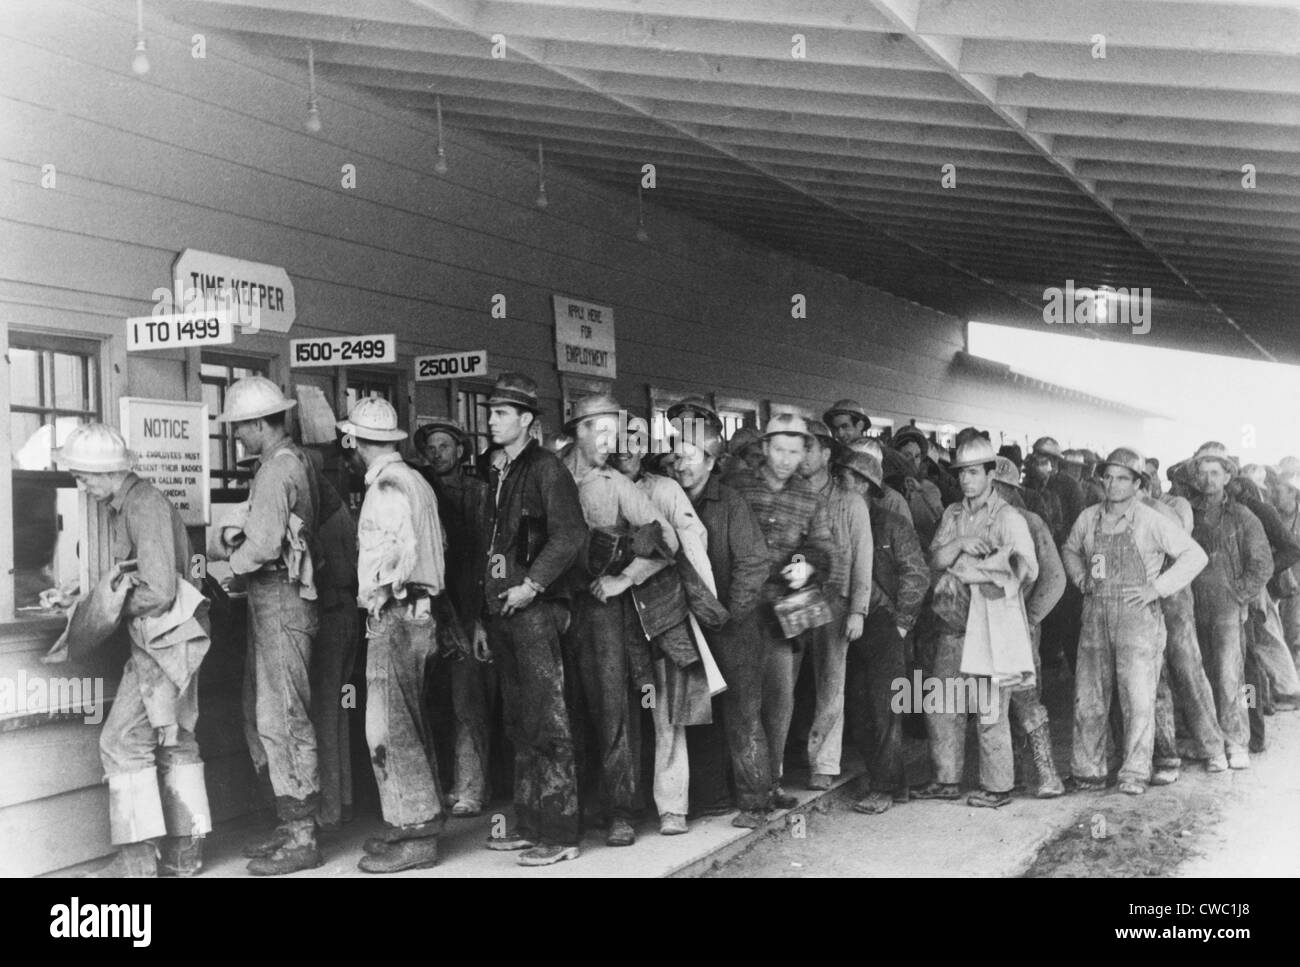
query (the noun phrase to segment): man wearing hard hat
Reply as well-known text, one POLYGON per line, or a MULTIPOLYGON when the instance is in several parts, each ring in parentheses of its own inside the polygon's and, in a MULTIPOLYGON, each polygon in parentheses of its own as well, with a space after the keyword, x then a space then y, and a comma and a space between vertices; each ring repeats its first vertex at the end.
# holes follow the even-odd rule
POLYGON ((436 757, 425 716, 424 693, 427 666, 438 654, 435 599, 445 590, 444 535, 433 490, 416 469, 404 463, 396 445, 408 435, 397 426, 397 413, 388 401, 375 396, 360 399, 338 426, 365 466, 366 495, 358 518, 358 605, 367 612, 366 732, 385 824, 383 835, 366 841, 359 868, 369 873, 390 873, 433 866, 437 861, 437 841, 445 821, 436 757))
POLYGON ((227 392, 225 409, 216 420, 231 424, 234 437, 258 461, 241 527, 225 526, 219 540, 234 573, 248 576, 248 653, 245 660, 244 714, 255 718, 261 749, 249 749, 255 764, 266 763, 280 824, 270 838, 245 847, 249 871, 257 875, 280 875, 322 865, 315 834, 320 792, 316 736, 309 714, 311 656, 320 621, 312 573, 320 552, 313 550, 318 528, 317 500, 307 456, 289 437, 286 417, 295 402, 284 397, 277 385, 263 376, 250 376, 236 381, 227 392))
POLYGON ((823 422, 830 428, 836 442, 847 447, 855 440, 863 438, 872 424, 862 405, 857 401, 845 398, 838 401, 823 414, 823 422))
POLYGON ((1075 784, 1081 791, 1103 790, 1107 780, 1107 744, 1112 703, 1117 689, 1123 721, 1123 759, 1118 776, 1120 792, 1140 796, 1151 778, 1155 733, 1155 712, 1163 645, 1161 600, 1177 593, 1205 568, 1205 554, 1177 523, 1139 500, 1139 490, 1146 477, 1145 460, 1132 448, 1117 448, 1100 465, 1107 500, 1084 509, 1075 522, 1062 552, 1068 577, 1084 596, 1083 621, 1076 666, 1072 769, 1075 784), (1165 569, 1166 557, 1173 562, 1165 569))
POLYGON ((211 827, 203 765, 195 735, 198 713, 198 668, 210 645, 207 601, 188 580, 191 546, 180 515, 161 492, 131 471, 132 458, 119 432, 103 424, 93 423, 75 428, 54 457, 92 498, 106 505, 112 536, 112 555, 116 566, 131 561, 135 570, 122 574, 116 588, 102 580, 95 593, 115 596, 130 636, 132 648, 100 738, 101 757, 108 780, 111 840, 120 849, 117 858, 98 876, 192 876, 201 869, 201 841, 211 827))

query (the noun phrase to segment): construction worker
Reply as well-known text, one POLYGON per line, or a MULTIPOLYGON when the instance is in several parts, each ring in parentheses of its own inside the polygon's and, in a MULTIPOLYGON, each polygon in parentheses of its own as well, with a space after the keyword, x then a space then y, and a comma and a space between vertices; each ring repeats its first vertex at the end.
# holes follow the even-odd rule
POLYGON ((1025 609, 1033 651, 1035 678, 1033 687, 1014 690, 1011 695, 1010 710, 1013 737, 1023 736, 1034 771, 1034 794, 1036 798, 1055 798, 1065 792, 1055 767, 1048 711, 1041 701, 1041 623, 1061 599, 1067 580, 1063 564, 1049 527, 1041 517, 1026 508, 1020 495, 1023 486, 1018 469, 1010 458, 999 455, 996 462, 994 484, 998 492, 1026 521, 1033 541, 1038 564, 1038 575, 1026 594, 1025 609))
POLYGON ((315 841, 320 792, 316 737, 310 717, 310 668, 319 619, 313 576, 319 551, 313 549, 318 529, 316 494, 308 458, 290 437, 285 417, 297 403, 284 397, 277 385, 263 376, 249 376, 236 381, 227 391, 226 407, 216 420, 231 424, 234 437, 248 453, 259 457, 241 525, 224 527, 219 541, 234 574, 248 576, 248 635, 244 691, 245 717, 255 720, 259 748, 249 750, 256 764, 266 763, 280 825, 268 839, 248 845, 244 854, 253 857, 247 869, 256 875, 279 875, 317 867, 323 862, 315 841))
MULTIPOLYGON (((1285 574, 1279 574, 1275 583, 1275 591, 1286 641, 1296 665, 1300 669, 1300 564, 1296 564, 1285 574)), ((1285 470, 1280 472, 1272 489, 1273 500, 1285 527, 1296 539, 1300 541, 1300 471, 1285 470)))
POLYGON ((1247 634, 1245 628, 1249 606, 1273 575, 1273 560, 1264 528, 1256 516, 1226 493, 1227 482, 1238 472, 1237 464, 1221 443, 1211 441, 1202 445, 1192 458, 1198 495, 1191 501, 1194 517, 1193 536, 1209 556, 1209 563, 1193 583, 1198 642, 1214 696, 1230 769, 1249 769, 1250 723, 1245 679, 1247 634))
POLYGON ((355 403, 346 418, 337 424, 366 467, 366 492, 358 520, 358 605, 367 612, 366 732, 385 825, 382 835, 366 841, 359 868, 368 873, 390 873, 436 865, 437 841, 445 820, 435 752, 425 714, 424 692, 427 667, 437 654, 439 628, 434 601, 445 589, 444 537, 433 492, 417 471, 403 461, 396 445, 408 435, 397 426, 397 412, 386 399, 366 396, 355 403))
POLYGON ((643 492, 607 463, 610 454, 617 451, 622 408, 613 397, 601 394, 579 400, 570 423, 577 441, 562 459, 577 484, 583 515, 591 532, 583 584, 576 597, 572 638, 581 686, 581 700, 594 728, 596 743, 591 760, 598 771, 600 809, 610 824, 606 842, 610 846, 631 846, 637 838, 632 824, 642 808, 640 714, 642 698, 655 688, 651 654, 629 591, 671 564, 672 560, 627 550, 632 529, 658 524, 664 543, 674 556, 680 544, 673 528, 643 492), (601 546, 617 549, 608 557, 601 546))
MULTIPOLYGON (((934 481, 930 479, 926 471, 930 441, 920 429, 914 426, 906 426, 893 436, 890 446, 905 460, 906 472, 901 475, 902 493, 908 503, 913 523, 924 546, 928 546, 944 508, 940 489, 934 481)), ((882 464, 887 483, 891 477, 890 468, 882 464)))
POLYGON ((1072 770, 1076 786, 1083 791, 1104 789, 1107 777, 1106 748, 1112 699, 1118 690, 1124 730, 1123 759, 1118 778, 1121 793, 1142 795, 1151 776, 1155 731, 1155 709, 1161 661, 1162 615, 1158 601, 1186 586, 1205 567, 1205 555, 1178 525, 1137 498, 1146 473, 1145 461, 1133 448, 1118 448, 1100 465, 1107 500, 1084 510, 1074 524, 1062 554, 1069 579, 1084 595, 1083 626, 1076 668, 1072 770), (1162 573, 1167 557, 1174 562, 1162 573))
POLYGON ((523 374, 505 373, 498 379, 489 398, 489 433, 497 449, 489 483, 495 496, 492 515, 485 525, 484 598, 489 649, 498 667, 506 730, 514 748, 514 829, 488 838, 487 849, 520 850, 519 865, 542 866, 579 857, 580 817, 573 739, 565 697, 565 676, 560 641, 570 622, 565 579, 585 542, 587 533, 576 485, 555 454, 539 445, 531 431, 541 410, 536 382, 523 374))
POLYGON ((192 876, 201 870, 201 840, 212 828, 203 767, 195 734, 198 717, 198 669, 210 645, 207 601, 188 579, 191 545, 179 514, 158 489, 131 471, 133 458, 119 432, 99 422, 76 427, 53 455, 58 464, 70 471, 84 493, 106 507, 114 566, 94 589, 102 605, 125 620, 132 647, 100 737, 100 754, 109 785, 110 841, 119 849, 114 861, 95 875, 106 877, 192 876))
POLYGON ((802 657, 811 648, 814 668, 815 705, 807 742, 810 775, 808 789, 827 791, 839 774, 844 723, 844 699, 846 660, 850 643, 862 638, 871 598, 874 551, 869 508, 858 487, 846 487, 830 473, 830 459, 834 441, 828 428, 821 421, 809 421, 808 428, 813 438, 798 472, 825 501, 835 550, 824 586, 837 620, 806 633, 806 647, 794 655, 796 682, 802 657))
POLYGON ((473 654, 442 662, 435 673, 448 675, 454 724, 454 783, 449 798, 452 817, 479 816, 486 799, 491 714, 498 687, 482 619, 484 604, 484 574, 478 564, 486 558, 485 525, 490 516, 492 496, 488 483, 464 464, 470 441, 463 424, 449 418, 439 418, 418 428, 414 442, 427 461, 430 472, 425 475, 435 491, 440 518, 447 541, 446 558, 449 597, 467 638, 472 642, 473 654))
MULTIPOLYGON (((959 445, 952 466, 965 496, 962 502, 947 507, 931 545, 929 562, 932 573, 942 573, 955 565, 963 554, 977 560, 1000 549, 1009 549, 1021 561, 1020 611, 1023 616, 1023 596, 1039 575, 1033 540, 1025 519, 1000 496, 993 484, 997 455, 989 439, 976 435, 959 445)), ((988 678, 979 678, 974 692, 988 697, 988 708, 979 708, 980 790, 967 797, 968 805, 995 808, 1008 804, 1014 784, 1014 766, 1009 719, 1011 691, 988 678)), ((949 707, 945 697, 940 711, 925 712, 935 779, 912 793, 918 799, 957 800, 964 762, 967 709, 949 707)), ((965 634, 949 626, 938 628, 928 663, 928 677, 944 683, 969 679, 961 673, 965 634)), ((970 594, 983 593, 975 586, 970 594)))
POLYGON ((771 791, 770 805, 779 809, 792 809, 799 801, 781 787, 785 747, 793 713, 797 639, 785 639, 777 621, 772 605, 786 593, 804 588, 816 574, 827 575, 835 552, 826 502, 798 472, 813 438, 804 419, 794 414, 780 413, 770 419, 763 438, 764 463, 757 472, 733 474, 728 485, 742 496, 759 522, 768 546, 769 573, 763 588, 763 604, 759 625, 764 645, 762 717, 770 757, 771 791))
POLYGON ((885 509, 879 499, 883 492, 883 477, 879 461, 870 454, 847 448, 834 461, 838 487, 865 499, 870 511, 873 554, 870 599, 862 636, 849 643, 846 672, 845 715, 852 736, 867 767, 867 793, 852 807, 860 813, 879 814, 909 798, 904 771, 902 719, 892 708, 895 682, 906 677, 906 644, 919 615, 929 584, 929 570, 915 529, 901 517, 885 509))
POLYGON ((822 420, 832 431, 835 441, 846 447, 856 440, 865 437, 872 424, 863 407, 859 402, 851 399, 840 399, 822 415, 822 420))
POLYGON ((1076 518, 1083 508, 1084 498, 1082 488, 1077 479, 1066 471, 1064 453, 1056 439, 1043 436, 1034 442, 1028 463, 1030 474, 1034 479, 1030 485, 1051 493, 1055 498, 1054 504, 1059 510, 1059 518, 1047 520, 1053 527, 1058 546, 1064 543, 1076 518))

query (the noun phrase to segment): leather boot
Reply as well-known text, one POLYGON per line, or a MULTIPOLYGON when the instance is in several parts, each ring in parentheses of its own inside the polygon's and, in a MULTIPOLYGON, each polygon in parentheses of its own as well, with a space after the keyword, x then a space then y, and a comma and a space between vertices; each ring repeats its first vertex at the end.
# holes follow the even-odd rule
POLYGON ((319 867, 324 863, 315 841, 315 819, 309 818, 287 821, 284 825, 289 834, 289 841, 268 856, 254 859, 247 866, 250 873, 261 876, 281 875, 319 867))
POLYGON ((1037 780, 1035 794, 1036 798, 1054 798, 1064 794, 1064 787, 1055 769, 1052 751, 1051 736, 1049 726, 1045 722, 1028 735, 1029 745, 1037 780))
POLYGON ((392 842, 383 853, 363 856, 358 864, 360 869, 369 873, 393 873, 409 869, 432 868, 437 862, 437 850, 438 842, 436 836, 392 842))
POLYGON ((245 845, 242 850, 243 855, 248 858, 257 858, 270 856, 289 842, 291 836, 287 824, 281 824, 264 836, 245 845))
POLYGON ((111 862, 92 872, 85 874, 83 878, 153 878, 158 876, 158 857, 155 845, 152 840, 120 846, 117 854, 111 862))
POLYGON ((198 874, 202 868, 202 848, 203 836, 168 836, 162 842, 160 850, 159 876, 188 878, 198 874))

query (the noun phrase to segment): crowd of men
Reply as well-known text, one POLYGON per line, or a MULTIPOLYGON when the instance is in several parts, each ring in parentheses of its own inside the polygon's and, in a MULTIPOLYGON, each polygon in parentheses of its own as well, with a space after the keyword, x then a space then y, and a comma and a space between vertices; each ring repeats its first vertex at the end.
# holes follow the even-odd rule
MULTIPOLYGON (((1081 793, 1115 784, 1128 795, 1177 780, 1186 761, 1214 771, 1245 769, 1265 745, 1265 715, 1300 706, 1300 460, 1244 468, 1214 441, 1165 471, 1129 446, 1101 456, 1040 438, 1027 456, 968 427, 951 452, 911 425, 881 443, 859 403, 840 399, 817 422, 787 412, 724 439, 722 419, 703 397, 669 407, 664 440, 607 394, 579 400, 557 449, 538 440, 538 386, 523 374, 503 374, 489 398, 491 447, 477 455, 463 426, 444 418, 418 428, 413 463, 399 449, 408 436, 387 400, 363 398, 338 425, 344 449, 364 475, 365 496, 355 521, 309 451, 292 442, 285 415, 294 406, 269 379, 248 377, 231 386, 221 419, 256 462, 247 503, 209 547, 247 586, 246 736, 253 762, 274 791, 278 826, 246 849, 252 874, 280 875, 321 865, 316 830, 336 827, 351 814, 347 711, 338 704, 365 629, 365 733, 383 814, 383 833, 365 842, 359 868, 376 874, 433 866, 446 820, 479 815, 488 801, 493 722, 500 718, 513 752, 513 822, 484 843, 534 867, 578 858, 585 829, 602 828, 609 846, 631 846, 651 809, 662 835, 686 834, 692 817, 731 814, 736 827, 762 828, 771 811, 795 807, 787 761, 810 790, 830 789, 842 771, 845 734, 867 767, 856 811, 875 815, 914 799, 962 799, 968 727, 975 716, 979 775, 965 802, 997 809, 1020 787, 1041 799, 1064 794, 1041 693, 1044 663, 1073 667, 1070 784, 1081 793), (909 786, 903 743, 909 720, 928 740, 930 780, 909 786), (444 791, 434 744, 440 701, 450 700, 454 783, 444 791), (442 700, 430 686, 440 672, 451 681, 442 700), (810 695, 796 689, 806 657, 810 695)), ((109 511, 118 562, 94 595, 129 622, 133 655, 100 742, 110 783, 115 875, 193 875, 201 866, 200 838, 210 828, 195 730, 197 666, 207 645, 206 610, 189 587, 184 529, 164 498, 130 469, 130 457, 115 430, 95 424, 74 431, 58 458, 109 511), (179 635, 192 646, 179 669, 167 650, 179 635)))

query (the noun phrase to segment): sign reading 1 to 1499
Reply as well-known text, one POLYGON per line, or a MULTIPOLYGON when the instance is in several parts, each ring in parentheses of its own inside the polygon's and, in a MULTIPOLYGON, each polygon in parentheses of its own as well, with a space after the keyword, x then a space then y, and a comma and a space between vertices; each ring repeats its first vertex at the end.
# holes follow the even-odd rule
POLYGON ((188 312, 127 318, 127 350, 132 351, 163 349, 201 345, 228 344, 234 342, 234 324, 226 312, 188 312))
POLYGON ((396 361, 396 340, 393 334, 347 337, 330 337, 290 340, 291 367, 338 366, 392 363, 396 361))

